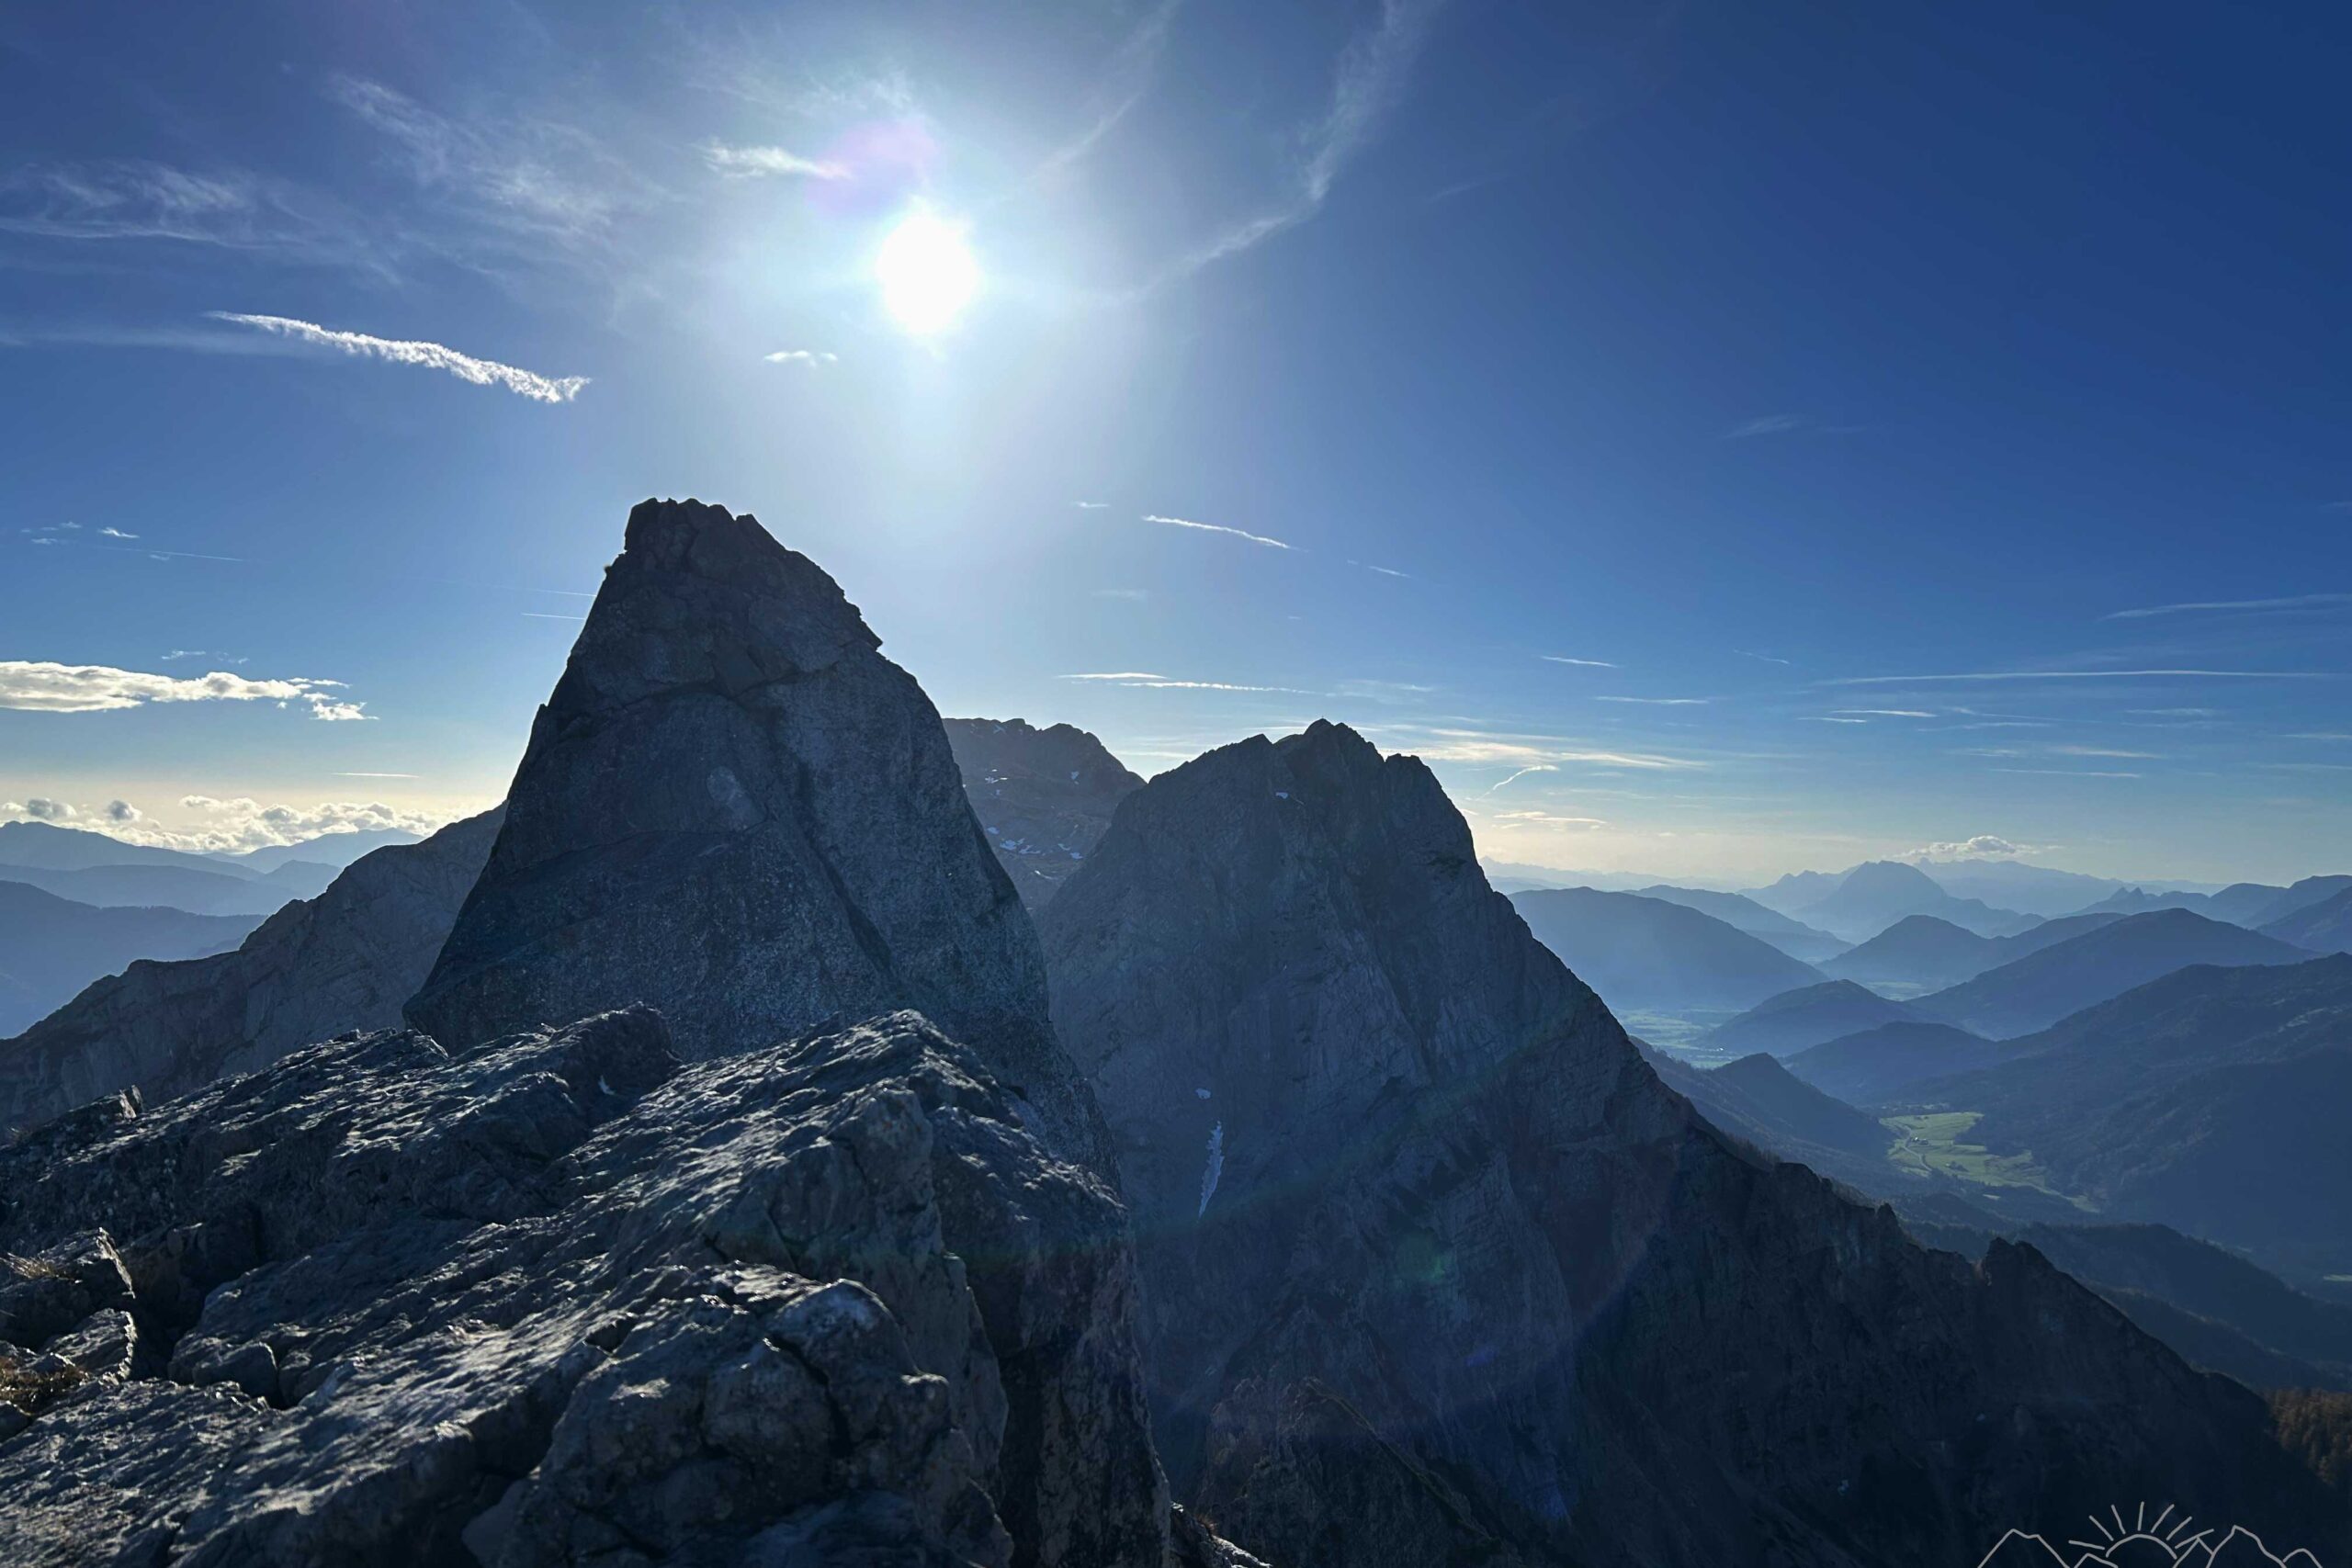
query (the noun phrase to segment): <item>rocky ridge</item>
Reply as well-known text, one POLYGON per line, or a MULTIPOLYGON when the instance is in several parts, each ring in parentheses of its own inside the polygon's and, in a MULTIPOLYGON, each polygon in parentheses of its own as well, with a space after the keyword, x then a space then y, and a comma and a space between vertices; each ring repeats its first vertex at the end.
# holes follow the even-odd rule
POLYGON ((247 1071, 342 1031, 396 1026, 401 1007, 428 973, 462 899, 482 866, 501 815, 495 809, 444 829, 422 842, 381 848, 355 862, 319 897, 285 906, 229 953, 174 962, 142 961, 83 990, 74 1000, 14 1038, 0 1042, 0 1132, 30 1125, 86 1101, 136 1087, 150 1104, 168 1100, 226 1074, 247 1071))

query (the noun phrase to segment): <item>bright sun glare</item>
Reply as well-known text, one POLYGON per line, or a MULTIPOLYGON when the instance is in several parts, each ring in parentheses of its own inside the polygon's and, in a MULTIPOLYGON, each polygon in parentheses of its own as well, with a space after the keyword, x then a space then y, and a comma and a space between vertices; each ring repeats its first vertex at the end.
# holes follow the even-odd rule
POLYGON ((885 239, 875 264, 886 307, 903 327, 914 333, 927 335, 949 326, 975 292, 980 280, 978 264, 965 239, 962 227, 920 207, 904 217, 885 239))

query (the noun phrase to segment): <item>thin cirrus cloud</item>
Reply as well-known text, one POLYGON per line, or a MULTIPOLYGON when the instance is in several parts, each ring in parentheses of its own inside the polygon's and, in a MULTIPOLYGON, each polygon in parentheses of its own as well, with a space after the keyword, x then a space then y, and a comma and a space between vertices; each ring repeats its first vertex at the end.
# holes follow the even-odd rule
POLYGON ((1411 574, 1398 570, 1366 562, 1351 559, 1347 564, 1378 574, 1396 579, 1410 580, 1411 574))
POLYGON ((731 177, 808 179, 830 182, 850 179, 852 171, 842 164, 802 155, 775 145, 732 145, 713 141, 702 149, 707 164, 714 171, 731 177))
POLYGON ((248 327, 310 344, 334 349, 346 355, 440 370, 475 385, 498 387, 534 400, 550 403, 571 402, 588 383, 586 377, 550 378, 523 368, 470 355, 439 344, 416 340, 393 340, 278 316, 213 311, 210 319, 248 327))
POLYGON ((2136 669, 2129 670, 2080 670, 2029 671, 1849 677, 1819 682, 1825 686, 1898 685, 1926 682, 1942 682, 2179 678, 2309 680, 2335 678, 2335 672, 2295 671, 2242 671, 2201 669, 2136 669))
POLYGON ((1133 689, 1161 690, 1192 690, 1236 693, 1272 693, 1312 695, 1319 694, 1283 686, 1250 684, 1175 678, 1151 672, 1122 671, 1118 672, 1085 672, 1064 674, 1060 679, 1100 683, 1133 689))
POLYGON ((1279 539, 1249 532, 1240 528, 1159 514, 1144 514, 1141 520, 1151 524, 1233 536, 1259 546, 1286 550, 1295 549, 1293 546, 1279 539))
POLYGON ((72 665, 45 661, 0 661, 0 708, 63 714, 117 711, 161 704, 274 701, 283 707, 298 701, 308 705, 313 718, 330 722, 368 719, 362 705, 334 694, 343 682, 311 678, 252 679, 218 671, 196 677, 181 678, 97 665, 72 665))
POLYGON ((803 349, 788 349, 772 352, 763 356, 764 361, 771 364, 795 364, 811 366, 829 365, 838 363, 838 355, 832 352, 803 349))
POLYGON ((1571 666, 1618 670, 1619 665, 1613 662, 1590 659, 1551 655, 1537 655, 1539 659, 1544 661, 1571 666))
POLYGON ((1836 709, 1838 715, 1864 718, 1874 717, 1928 718, 1938 716, 1933 711, 1911 709, 1895 710, 1892 709, 1836 709))
POLYGON ((1713 698, 1670 697, 1651 697, 1623 695, 1602 695, 1596 697, 1597 701, 1619 704, 1662 706, 1704 705, 1712 702, 1713 698))
POLYGON ((1788 659, 1744 649, 1732 649, 1736 655, 1751 660, 1783 666, 1791 666, 1794 662, 1788 659))
POLYGON ((1374 140, 1402 96, 1442 0, 1383 0, 1378 20, 1348 41, 1335 66, 1331 94, 1320 118, 1306 130, 1289 190, 1267 211, 1232 225, 1164 270, 1153 282, 1165 283, 1245 251, 1312 218, 1321 208, 1344 170, 1374 140))
POLYGON ((2132 608, 2113 612, 2099 618, 2109 621, 2158 617, 2197 613, 2269 612, 2352 606, 2352 593, 2324 592, 2272 598, 2233 601, 2193 602, 2132 608))

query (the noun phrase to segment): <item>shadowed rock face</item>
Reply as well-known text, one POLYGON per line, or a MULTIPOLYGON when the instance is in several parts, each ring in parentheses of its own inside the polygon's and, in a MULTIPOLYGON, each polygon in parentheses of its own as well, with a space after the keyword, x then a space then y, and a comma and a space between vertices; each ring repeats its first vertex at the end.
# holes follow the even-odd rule
MULTIPOLYGON (((130 1097, 93 1104, 0 1152, 0 1251, 40 1261, 0 1270, 0 1326, 47 1382, 13 1378, 0 1410, 0 1560, 12 1563, 609 1563, 626 1562, 1159 1564, 1170 1537, 1128 1332, 1133 1276, 1116 1201, 1098 1181, 1041 1151, 976 1055, 910 1014, 703 1065, 681 1065, 658 1018, 638 1010, 454 1053, 413 1032, 347 1037, 143 1114, 130 1097)), ((1220 1562, 1204 1533, 1180 1521, 1181 1562, 1220 1562)))
POLYGON ((1106 829, 1116 804, 1143 783, 1090 733, 1063 723, 1038 729, 1023 720, 949 718, 945 724, 967 795, 1000 862, 1032 910, 1043 907, 1079 866, 1106 829))
POLYGON ((878 654, 878 640, 825 571, 773 539, 753 519, 699 502, 648 502, 637 507, 562 677, 535 723, 490 860, 407 1018, 437 1039, 474 1040, 642 1001, 660 1010, 690 1059, 754 1048, 829 1021, 911 1007, 974 1046, 1036 1109, 1059 1147, 1091 1149, 1092 1116, 1047 1025, 1043 964, 1025 912, 972 818, 939 716, 910 676, 878 654))
POLYGON ((401 1007, 427 975, 464 897, 482 867, 501 816, 494 810, 449 826, 419 843, 388 846, 358 859, 316 898, 288 905, 261 925, 233 952, 178 962, 141 962, 85 989, 74 1000, 13 1040, 0 1041, 0 1132, 41 1122, 75 1105, 134 1087, 153 1105, 223 1076, 251 1070, 300 1047, 345 1031, 379 1029, 399 1024, 401 1007))
POLYGON ((1914 1246, 1889 1211, 1857 1208, 1810 1171, 1737 1151, 1661 1086, 1600 1003, 1536 942, 1476 867, 1466 827, 1418 761, 1382 757, 1351 731, 1319 724, 1302 736, 1229 746, 1147 784, 1042 917, 1058 1024, 1102 1102, 1136 1222, 1153 1407, 1171 1477, 1237 1542, 1274 1561, 1384 1568, 1442 1562, 1860 1563, 1973 1561, 2013 1519, 2069 1517, 2116 1495, 2183 1495, 2339 1536, 2312 1482, 2273 1444, 2262 1404, 2238 1386, 2197 1373, 2025 1247, 1999 1247, 1980 1267, 1914 1246))

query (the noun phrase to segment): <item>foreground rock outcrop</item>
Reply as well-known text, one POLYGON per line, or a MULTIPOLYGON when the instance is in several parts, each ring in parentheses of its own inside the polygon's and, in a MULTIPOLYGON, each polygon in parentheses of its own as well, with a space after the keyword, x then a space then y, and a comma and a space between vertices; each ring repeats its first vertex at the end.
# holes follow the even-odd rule
POLYGON ((968 799, 1001 864, 1033 911, 1048 901, 1100 840, 1118 803, 1144 782, 1110 753, 1094 735, 1066 723, 1036 728, 1021 719, 948 718, 946 729, 968 799))
POLYGON ((1091 1150, 1098 1124, 1048 1024, 1043 962, 1027 915, 973 819, 940 717, 913 678, 878 653, 879 641, 830 576, 744 516, 691 501, 640 503, 554 692, 538 714, 488 863, 407 1017, 435 1038, 473 1040, 641 1001, 661 1010, 689 1058, 754 1048, 826 1022, 909 1007, 974 1045, 1035 1111, 1058 1149, 1091 1150))
MULTIPOLYGON (((1118 1204, 1099 1180, 1042 1151, 977 1055, 910 1014, 698 1066, 681 1064, 658 1017, 637 1010, 454 1052, 409 1031, 346 1037, 144 1113, 131 1096, 94 1103, 0 1153, 0 1560, 12 1563, 1159 1563, 1170 1533, 1127 1331, 1132 1277, 1118 1204)), ((1204 1531, 1179 1525, 1194 1561, 1216 1561, 1204 1531)))
POLYGON ((1104 1107, 1138 1238, 1148 1368, 1162 1454, 1177 1489, 1242 1546, 1281 1562, 1382 1568, 1436 1563, 1866 1564, 1973 1562, 2015 1521, 2072 1517, 2114 1498, 2168 1497, 2208 1516, 2273 1519, 2290 1539, 2340 1542, 2342 1512, 2273 1440, 2263 1402, 2234 1383, 2195 1371, 2028 1248, 1997 1243, 1980 1266, 1914 1245, 1890 1210, 1858 1207, 1813 1173, 1735 1146, 1662 1086, 1600 1002, 1537 942, 1477 867, 1467 829, 1424 766, 1322 724, 1283 741, 1245 740, 1160 776, 1123 802, 1113 828, 1042 916, 1058 1023, 1104 1107))
POLYGON ((396 1026, 403 1004, 427 976, 460 905, 483 865, 501 817, 494 809, 445 828, 421 842, 381 848, 356 861, 318 897, 286 905, 230 953, 174 962, 142 961, 86 988, 74 1000, 15 1038, 0 1042, 0 1134, 39 1122, 88 1100, 135 1087, 152 1105, 222 1077, 252 1069, 339 1032, 396 1026))

